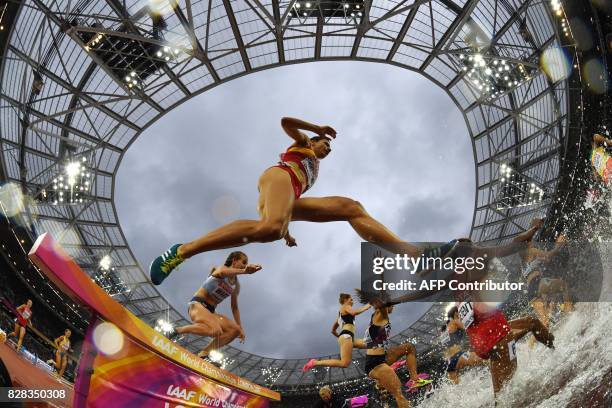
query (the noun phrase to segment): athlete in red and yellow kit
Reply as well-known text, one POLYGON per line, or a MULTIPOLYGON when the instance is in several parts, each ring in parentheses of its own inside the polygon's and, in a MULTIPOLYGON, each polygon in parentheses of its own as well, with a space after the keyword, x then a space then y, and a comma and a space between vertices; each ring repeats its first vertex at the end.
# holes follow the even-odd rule
POLYGON ((590 161, 597 179, 607 186, 612 182, 612 157, 606 148, 612 147, 612 140, 605 137, 600 134, 594 134, 592 142, 592 149, 590 155, 590 161))
POLYGON ((184 244, 175 244, 153 261, 150 267, 150 275, 153 283, 158 285, 184 260, 202 252, 241 246, 251 242, 269 242, 284 238, 288 246, 296 246, 295 241, 288 232, 289 221, 331 222, 336 221, 347 221, 364 240, 390 246, 397 253, 398 249, 412 257, 419 257, 419 255, 445 257, 455 245, 455 240, 436 248, 428 249, 425 253, 417 247, 406 243, 380 223, 369 215, 360 203, 350 198, 335 196, 315 198, 305 198, 301 195, 312 187, 317 179, 320 161, 328 156, 331 151, 330 141, 336 137, 336 132, 331 126, 319 126, 294 118, 282 118, 281 123, 284 132, 295 141, 281 156, 281 161, 275 166, 269 168, 260 176, 258 186, 259 194, 258 211, 260 216, 260 220, 238 220, 230 223, 195 240, 184 244), (315 137, 309 137, 301 131, 315 132, 315 137))

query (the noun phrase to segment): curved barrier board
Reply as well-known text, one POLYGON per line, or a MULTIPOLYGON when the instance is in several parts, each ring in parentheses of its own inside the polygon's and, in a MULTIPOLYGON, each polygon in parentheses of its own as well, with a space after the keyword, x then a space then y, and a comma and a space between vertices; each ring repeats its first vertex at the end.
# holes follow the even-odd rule
POLYGON ((108 406, 109 401, 114 401, 117 406, 156 406, 166 408, 187 407, 262 408, 269 406, 269 400, 280 401, 279 394, 220 369, 208 363, 176 344, 170 341, 143 322, 107 294, 55 243, 49 234, 45 233, 38 238, 28 256, 61 290, 76 301, 89 307, 98 318, 89 328, 84 344, 74 392, 74 407, 96 407, 108 406), (123 344, 115 353, 105 354, 99 351, 100 338, 96 340, 98 328, 109 321, 119 329, 110 334, 114 343, 123 344))

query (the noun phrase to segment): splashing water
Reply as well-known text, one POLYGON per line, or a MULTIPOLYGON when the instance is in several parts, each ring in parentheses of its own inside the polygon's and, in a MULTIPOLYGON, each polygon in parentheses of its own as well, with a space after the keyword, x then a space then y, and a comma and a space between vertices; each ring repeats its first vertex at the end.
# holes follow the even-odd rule
MULTIPOLYGON (((557 325, 552 327, 552 331, 555 336, 555 350, 551 350, 538 343, 533 349, 528 346, 529 334, 517 344, 518 367, 513 377, 498 396, 497 407, 513 408, 518 407, 548 408, 569 407, 612 407, 612 342, 610 338, 612 325, 612 303, 601 302, 599 303, 578 303, 574 312, 562 318, 557 325)), ((460 373, 460 385, 455 385, 445 379, 431 397, 422 402, 419 407, 428 407, 481 408, 495 406, 492 383, 489 370, 487 366, 476 369, 469 369, 460 373)), ((612 290, 612 264, 607 243, 602 244, 600 253, 605 275, 603 282, 602 298, 609 298, 609 294, 612 290)), ((598 242, 609 241, 607 227, 612 224, 612 215, 608 220, 597 218, 587 221, 599 226, 588 233, 589 241, 598 242)), ((612 214, 612 201, 606 205, 612 214)))
MULTIPOLYGON (((576 310, 561 321, 553 331, 555 335, 555 350, 550 350, 538 343, 532 350, 527 343, 528 335, 517 346, 518 367, 516 373, 498 397, 498 407, 526 407, 553 408, 572 406, 599 407, 612 406, 612 342, 609 338, 609 332, 612 325, 612 303, 582 303, 576 305, 576 310)), ((419 405, 419 407, 494 407, 493 390, 489 369, 483 368, 463 371, 460 375, 460 385, 454 385, 445 380, 432 396, 419 405)))

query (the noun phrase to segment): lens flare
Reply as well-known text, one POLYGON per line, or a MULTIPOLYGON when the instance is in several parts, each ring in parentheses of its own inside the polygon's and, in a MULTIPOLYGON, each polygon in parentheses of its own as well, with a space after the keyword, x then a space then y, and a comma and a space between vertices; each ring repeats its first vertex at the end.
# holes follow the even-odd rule
POLYGON ((151 12, 160 15, 165 15, 171 12, 172 8, 169 1, 165 0, 149 0, 149 8, 151 12))
POLYGON ((587 51, 593 48, 593 40, 592 29, 584 22, 579 18, 571 18, 570 23, 572 34, 576 43, 577 48, 582 51, 587 51))
POLYGON ((542 69, 552 82, 556 82, 569 78, 571 71, 571 63, 569 58, 566 54, 565 51, 558 47, 548 47, 542 54, 540 58, 540 64, 542 69))
POLYGON ((18 184, 14 183, 8 183, 0 187, 0 202, 3 210, 0 214, 5 213, 3 214, 9 217, 13 217, 21 213, 25 210, 25 198, 18 184))
POLYGON ((97 349, 102 353, 109 355, 117 354, 123 348, 124 340, 124 336, 120 329, 117 328, 114 324, 107 322, 103 322, 94 329, 93 336, 93 341, 97 349))
POLYGON ((212 215, 215 220, 221 223, 226 223, 237 218, 240 213, 240 204, 237 198, 233 196, 227 195, 222 196, 214 200, 211 210, 212 215))
POLYGON ((588 60, 584 66, 583 72, 584 78, 586 80, 588 88, 592 91, 598 94, 602 94, 606 92, 609 88, 609 79, 606 71, 602 63, 597 59, 588 60))

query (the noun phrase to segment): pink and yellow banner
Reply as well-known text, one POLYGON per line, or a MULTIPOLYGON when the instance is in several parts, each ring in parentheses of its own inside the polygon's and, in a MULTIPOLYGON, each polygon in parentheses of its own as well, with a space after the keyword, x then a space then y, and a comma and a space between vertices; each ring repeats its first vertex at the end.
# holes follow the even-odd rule
POLYGON ((74 403, 74 407, 94 407, 107 408, 112 400, 112 406, 176 408, 185 407, 261 408, 267 408, 269 403, 267 398, 251 394, 207 379, 162 356, 147 349, 126 336, 121 337, 121 332, 115 327, 106 322, 99 321, 90 327, 83 350, 83 359, 79 365, 74 403), (99 350, 106 350, 110 354, 105 354, 99 350))
POLYGON ((130 312, 94 283, 47 233, 38 238, 29 255, 33 262, 65 293, 76 301, 87 306, 103 321, 91 327, 84 345, 75 390, 75 406, 96 406, 96 395, 104 395, 105 401, 120 401, 122 406, 155 406, 155 400, 164 408, 184 406, 252 408, 267 407, 269 399, 278 401, 281 397, 278 393, 236 376, 202 360, 185 349, 165 338, 130 312), (121 402, 127 398, 134 398, 134 405, 125 405, 121 402), (140 404, 138 398, 144 398, 150 402, 140 404))

